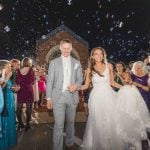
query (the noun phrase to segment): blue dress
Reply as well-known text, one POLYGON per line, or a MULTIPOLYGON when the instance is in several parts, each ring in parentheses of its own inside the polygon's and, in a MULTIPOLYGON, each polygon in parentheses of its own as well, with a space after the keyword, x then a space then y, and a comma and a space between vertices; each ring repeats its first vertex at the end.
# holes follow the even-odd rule
POLYGON ((15 146, 16 144, 16 134, 15 117, 15 112, 14 99, 14 95, 12 91, 11 92, 10 88, 12 84, 12 81, 10 80, 8 80, 6 87, 5 87, 3 92, 4 96, 4 107, 3 111, 1 115, 2 121, 2 138, 0 138, 0 150, 8 150, 10 146, 15 146))
POLYGON ((0 139, 2 136, 2 125, 1 118, 1 114, 3 110, 4 103, 4 99, 2 89, 0 85, 0 139))

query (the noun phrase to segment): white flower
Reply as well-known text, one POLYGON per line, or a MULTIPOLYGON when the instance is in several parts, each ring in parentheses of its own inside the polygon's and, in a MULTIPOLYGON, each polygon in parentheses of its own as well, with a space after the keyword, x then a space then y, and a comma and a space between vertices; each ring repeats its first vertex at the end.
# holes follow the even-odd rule
POLYGON ((78 68, 79 64, 75 64, 74 66, 74 70, 76 70, 78 68))

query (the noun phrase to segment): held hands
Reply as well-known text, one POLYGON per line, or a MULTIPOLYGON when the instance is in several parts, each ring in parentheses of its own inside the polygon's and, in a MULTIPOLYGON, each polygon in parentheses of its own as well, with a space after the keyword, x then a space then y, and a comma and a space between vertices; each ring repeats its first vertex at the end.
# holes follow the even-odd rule
POLYGON ((80 87, 80 91, 81 89, 82 91, 87 89, 89 88, 85 85, 83 85, 80 87))
POLYGON ((68 86, 68 90, 72 93, 74 93, 78 88, 78 86, 76 84, 72 84, 68 86))

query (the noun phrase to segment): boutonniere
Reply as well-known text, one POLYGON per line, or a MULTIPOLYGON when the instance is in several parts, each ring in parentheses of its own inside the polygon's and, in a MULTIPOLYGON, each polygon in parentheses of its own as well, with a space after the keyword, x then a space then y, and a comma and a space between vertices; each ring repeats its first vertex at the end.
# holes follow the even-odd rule
POLYGON ((78 68, 79 64, 75 64, 74 66, 74 70, 76 70, 78 68))

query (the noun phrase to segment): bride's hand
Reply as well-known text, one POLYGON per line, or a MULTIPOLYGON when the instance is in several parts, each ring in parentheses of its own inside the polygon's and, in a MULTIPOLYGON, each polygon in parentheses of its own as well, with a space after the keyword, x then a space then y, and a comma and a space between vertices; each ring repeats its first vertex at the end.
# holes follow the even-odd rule
POLYGON ((85 85, 82 85, 79 90, 85 90, 89 88, 85 85))
POLYGON ((84 85, 82 85, 79 90, 83 91, 84 89, 84 85))

